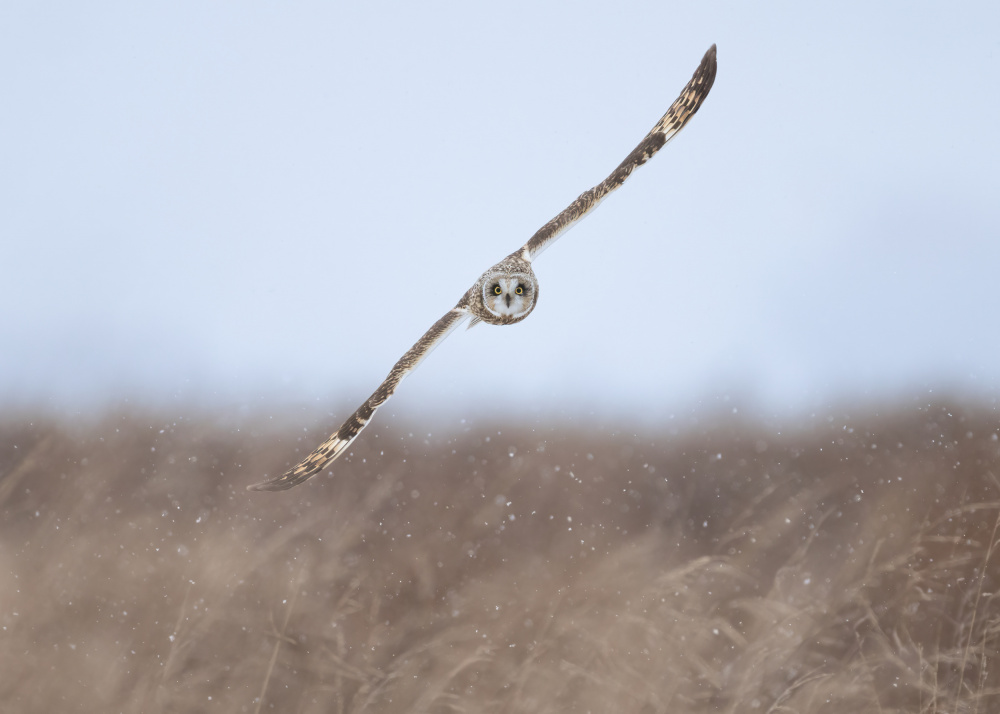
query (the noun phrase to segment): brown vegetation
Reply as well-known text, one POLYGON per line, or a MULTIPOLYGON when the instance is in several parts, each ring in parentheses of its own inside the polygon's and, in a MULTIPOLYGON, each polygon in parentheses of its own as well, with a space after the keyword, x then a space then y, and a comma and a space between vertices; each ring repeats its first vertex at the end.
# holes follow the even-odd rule
POLYGON ((11 420, 0 424, 0 698, 4 712, 756 712, 994 712, 1000 710, 997 526, 1000 522, 1000 418, 990 409, 909 405, 882 416, 835 414, 804 420, 792 429, 725 419, 637 433, 476 425, 429 437, 372 428, 331 474, 282 494, 247 493, 244 486, 283 469, 325 435, 320 429, 291 446, 290 431, 264 421, 238 430, 207 417, 180 421, 130 413, 78 428, 59 421, 11 420))

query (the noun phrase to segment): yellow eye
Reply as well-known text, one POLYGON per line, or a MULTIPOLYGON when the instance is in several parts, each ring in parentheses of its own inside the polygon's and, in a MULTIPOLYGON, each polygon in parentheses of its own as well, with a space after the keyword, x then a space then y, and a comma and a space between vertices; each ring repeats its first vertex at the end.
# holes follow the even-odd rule
POLYGON ((498 285, 496 286, 495 286, 493 291, 495 295, 500 295, 502 294, 502 290, 500 286, 498 285))
POLYGON ((516 294, 520 295, 523 294, 523 287, 519 285, 518 285, 515 290, 516 294))

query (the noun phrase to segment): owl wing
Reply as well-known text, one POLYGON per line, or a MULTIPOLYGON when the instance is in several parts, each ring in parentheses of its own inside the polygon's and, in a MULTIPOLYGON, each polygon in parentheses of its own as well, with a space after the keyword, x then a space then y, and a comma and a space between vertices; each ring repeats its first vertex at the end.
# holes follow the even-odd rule
POLYGON ((469 315, 467 309, 460 304, 441 317, 396 363, 380 386, 332 435, 298 464, 280 477, 249 486, 247 490, 262 491, 277 491, 289 489, 307 480, 321 471, 344 452, 370 421, 375 412, 395 391, 399 383, 449 334, 469 315))
POLYGON ((590 212, 609 194, 622 185, 634 170, 645 163, 686 125, 690 118, 697 112, 713 85, 717 71, 716 48, 714 44, 706 53, 691 79, 661 119, 619 166, 601 183, 583 193, 565 209, 536 232, 519 252, 529 262, 554 242, 560 235, 590 212))

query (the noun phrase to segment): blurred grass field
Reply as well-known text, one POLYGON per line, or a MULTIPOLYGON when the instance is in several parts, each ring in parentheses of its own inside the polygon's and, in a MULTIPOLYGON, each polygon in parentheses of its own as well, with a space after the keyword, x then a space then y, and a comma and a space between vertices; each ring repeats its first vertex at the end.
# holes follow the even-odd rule
POLYGON ((146 412, 119 413, 86 423, 7 415, 0 423, 0 703, 3 712, 882 712, 1000 712, 998 565, 995 550, 1000 522, 1000 417, 992 404, 912 403, 848 413, 842 410, 778 425, 722 416, 633 431, 477 423, 426 432, 373 425, 333 470, 286 494, 248 493, 244 486, 284 470, 322 439, 335 419, 307 434, 264 417, 233 423, 209 414, 182 419, 146 412))

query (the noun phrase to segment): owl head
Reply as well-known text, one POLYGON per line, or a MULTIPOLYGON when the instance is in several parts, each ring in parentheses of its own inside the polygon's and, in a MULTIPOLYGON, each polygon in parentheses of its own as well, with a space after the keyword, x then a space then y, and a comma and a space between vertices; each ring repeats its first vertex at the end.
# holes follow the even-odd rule
POLYGON ((482 321, 492 324, 510 324, 518 322, 528 316, 535 307, 538 294, 538 283, 529 262, 516 257, 510 257, 499 263, 482 275, 473 288, 470 303, 473 313, 482 321))

